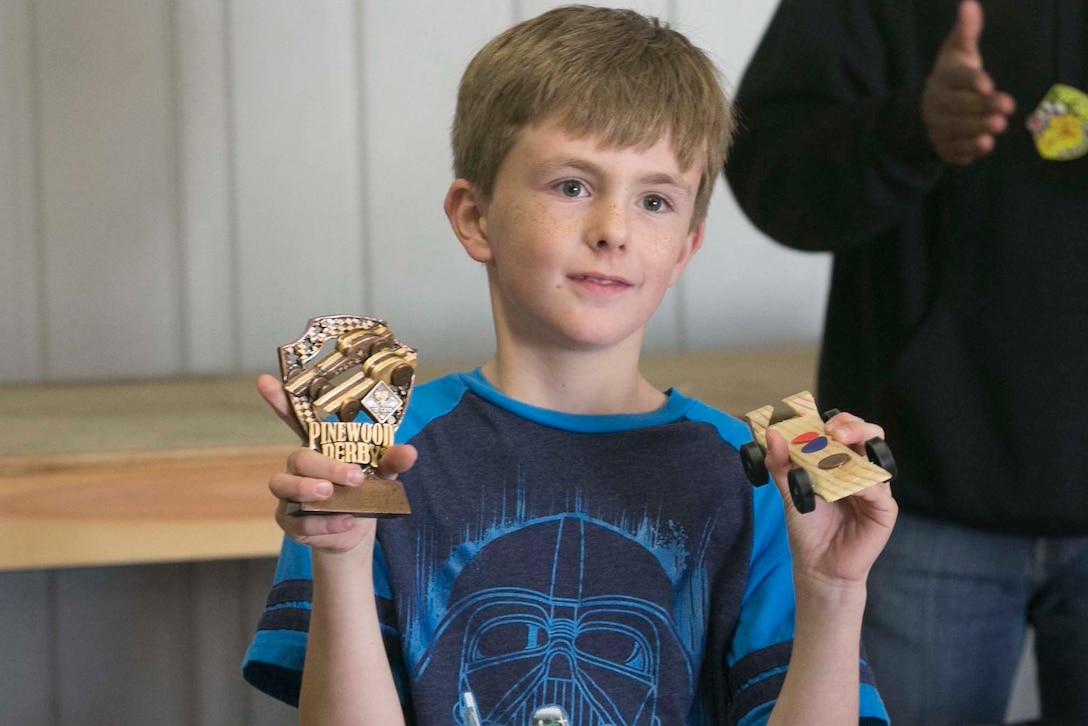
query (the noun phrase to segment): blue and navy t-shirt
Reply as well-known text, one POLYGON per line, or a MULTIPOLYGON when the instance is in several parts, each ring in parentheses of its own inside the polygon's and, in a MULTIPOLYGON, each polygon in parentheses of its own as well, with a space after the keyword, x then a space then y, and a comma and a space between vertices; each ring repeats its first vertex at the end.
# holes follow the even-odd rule
MULTIPOLYGON (((472 690, 485 725, 528 724, 533 709, 549 703, 564 706, 574 726, 651 726, 716 723, 763 724, 780 688, 790 656, 795 608, 782 502, 773 486, 753 489, 746 478, 736 449, 751 436, 743 423, 672 390, 661 410, 635 415, 573 415, 532 407, 503 396, 477 372, 448 376, 416 388, 397 438, 419 448, 417 465, 402 475, 412 509, 411 516, 379 521, 374 575, 384 636, 410 724, 461 724, 461 694, 472 690)), ((285 539, 272 592, 243 666, 246 680, 275 697, 297 704, 312 589, 309 549, 285 539)), ((861 716, 885 717, 870 676, 862 663, 861 716)))

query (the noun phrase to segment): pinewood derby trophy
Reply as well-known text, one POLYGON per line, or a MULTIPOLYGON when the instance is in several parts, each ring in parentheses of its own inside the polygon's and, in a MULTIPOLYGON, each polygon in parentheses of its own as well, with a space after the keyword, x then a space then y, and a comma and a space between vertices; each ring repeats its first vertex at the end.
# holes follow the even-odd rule
POLYGON ((319 502, 289 504, 290 514, 349 514, 366 517, 390 517, 411 513, 403 485, 398 481, 380 478, 374 473, 386 449, 394 443, 394 435, 403 417, 415 379, 416 351, 398 342, 383 320, 358 316, 339 315, 312 318, 301 338, 278 348, 283 385, 289 404, 309 448, 341 461, 357 463, 364 469, 365 479, 359 486, 335 485, 333 496, 319 502))

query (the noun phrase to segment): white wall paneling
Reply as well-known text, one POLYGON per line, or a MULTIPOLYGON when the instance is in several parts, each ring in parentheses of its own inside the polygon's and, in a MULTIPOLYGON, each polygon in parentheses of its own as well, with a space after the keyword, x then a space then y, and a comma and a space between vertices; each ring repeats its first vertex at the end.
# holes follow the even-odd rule
POLYGON ((39 279, 41 271, 37 241, 37 164, 34 121, 32 8, 29 0, 11 0, 0 4, 0 100, 0 197, 0 342, 0 380, 36 380, 40 378, 44 362, 39 279))
POLYGON ((181 262, 183 317, 181 324, 185 373, 216 373, 238 369, 241 353, 237 341, 239 307, 234 282, 239 273, 233 222, 235 214, 231 158, 231 89, 226 20, 227 0, 179 0, 173 5, 175 38, 173 42, 177 120, 179 235, 182 251, 181 262))
POLYGON ((34 33, 39 105, 38 154, 41 160, 41 253, 44 260, 46 371, 50 379, 177 374, 180 350, 179 331, 178 243, 169 15, 166 1, 104 0, 94 3, 71 3, 64 0, 36 0, 34 33))
POLYGON ((260 0, 241 0, 228 4, 235 187, 239 304, 241 365, 250 370, 275 367, 275 346, 299 337, 309 316, 358 311, 364 302, 360 198, 355 6, 346 0, 271 3, 260 0))

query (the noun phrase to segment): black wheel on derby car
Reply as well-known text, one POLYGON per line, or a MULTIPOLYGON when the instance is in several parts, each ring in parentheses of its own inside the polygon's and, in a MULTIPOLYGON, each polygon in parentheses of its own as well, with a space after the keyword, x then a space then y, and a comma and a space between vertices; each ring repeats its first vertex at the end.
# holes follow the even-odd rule
POLYGON ((769 474, 765 462, 765 453, 763 449, 758 443, 752 441, 741 445, 740 454, 745 473, 750 482, 755 486, 764 486, 768 481, 769 474))
POLYGON ((832 408, 825 411, 821 414, 821 418, 824 423, 828 422, 832 418, 840 413, 840 410, 836 408, 832 408))
POLYGON ((795 507, 799 513, 803 514, 813 511, 815 507, 815 497, 810 476, 808 472, 800 468, 794 468, 788 472, 788 484, 791 498, 795 507))
POLYGON ((875 437, 865 443, 865 448, 867 456, 870 462, 886 470, 891 474, 893 479, 897 476, 897 466, 893 455, 889 446, 883 438, 875 437))

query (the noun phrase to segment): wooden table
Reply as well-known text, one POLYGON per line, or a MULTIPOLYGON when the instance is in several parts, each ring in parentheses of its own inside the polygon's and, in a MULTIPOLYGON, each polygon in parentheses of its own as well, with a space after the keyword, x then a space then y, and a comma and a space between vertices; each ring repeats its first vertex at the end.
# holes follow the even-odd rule
MULTIPOLYGON (((253 388, 253 376, 113 383, 0 387, 0 571, 9 570, 270 556, 277 554, 282 536, 273 519, 274 500, 266 489, 269 476, 283 467, 285 456, 298 443, 284 425, 268 410, 253 388)), ((730 413, 741 413, 813 385, 816 352, 811 346, 646 355, 642 368, 647 378, 662 388, 672 385, 730 413)), ((420 381, 472 365, 446 364, 420 365, 420 381)))

